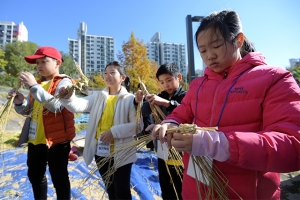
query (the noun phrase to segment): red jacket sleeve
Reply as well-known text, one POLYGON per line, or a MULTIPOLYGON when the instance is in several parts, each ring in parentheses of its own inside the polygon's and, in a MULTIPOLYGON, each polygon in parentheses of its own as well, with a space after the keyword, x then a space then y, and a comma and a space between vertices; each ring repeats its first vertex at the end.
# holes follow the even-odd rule
POLYGON ((192 124, 194 119, 194 113, 193 113, 191 105, 195 105, 191 102, 193 98, 194 99, 196 99, 192 97, 196 95, 191 91, 194 91, 195 88, 200 79, 202 80, 202 78, 198 78, 191 82, 190 87, 185 96, 182 100, 180 105, 175 108, 170 115, 169 115, 164 119, 167 120, 174 120, 180 124, 187 123, 192 124))

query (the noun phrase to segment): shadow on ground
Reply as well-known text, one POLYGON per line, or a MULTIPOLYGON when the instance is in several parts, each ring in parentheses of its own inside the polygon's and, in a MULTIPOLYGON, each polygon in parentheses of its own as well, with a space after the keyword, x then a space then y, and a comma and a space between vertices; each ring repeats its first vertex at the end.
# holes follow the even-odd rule
POLYGON ((300 198, 300 173, 299 171, 297 172, 293 172, 289 173, 281 174, 281 186, 280 184, 281 192, 281 200, 299 200, 300 198))

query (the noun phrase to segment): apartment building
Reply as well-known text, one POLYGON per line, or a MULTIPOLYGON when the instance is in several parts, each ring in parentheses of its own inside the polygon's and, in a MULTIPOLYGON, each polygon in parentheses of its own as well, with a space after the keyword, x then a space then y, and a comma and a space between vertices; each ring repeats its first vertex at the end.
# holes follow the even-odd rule
POLYGON ((294 67, 296 65, 300 63, 300 58, 291 58, 290 60, 289 58, 290 66, 290 67, 294 67))
POLYGON ((8 22, 0 21, 0 47, 3 48, 4 48, 7 43, 11 43, 19 41, 28 41, 28 31, 23 22, 16 24, 13 22, 8 22))
POLYGON ((180 72, 184 75, 188 74, 187 73, 186 68, 186 58, 185 45, 183 44, 165 42, 161 42, 161 37, 159 32, 158 32, 153 35, 153 36, 150 41, 146 45, 147 51, 147 55, 149 60, 153 60, 160 65, 165 63, 168 62, 174 63, 180 68, 180 72))
POLYGON ((107 64, 115 59, 115 42, 114 38, 109 36, 105 36, 93 35, 87 34, 87 25, 85 22, 81 22, 77 32, 78 39, 72 39, 68 38, 69 52, 73 59, 77 61, 82 70, 85 75, 89 76, 96 73, 102 73, 106 65, 107 64))

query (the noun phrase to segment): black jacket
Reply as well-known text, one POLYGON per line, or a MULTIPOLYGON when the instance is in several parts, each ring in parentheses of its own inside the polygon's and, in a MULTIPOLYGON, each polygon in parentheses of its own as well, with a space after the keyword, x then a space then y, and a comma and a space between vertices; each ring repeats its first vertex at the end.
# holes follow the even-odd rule
MULTIPOLYGON (((163 92, 157 94, 157 96, 170 101, 170 103, 171 103, 169 107, 161 106, 160 107, 160 108, 165 115, 166 116, 168 115, 180 104, 186 93, 187 92, 182 89, 182 86, 180 86, 174 91, 173 95, 169 98, 169 94, 165 91, 161 91, 163 92)), ((142 111, 142 115, 145 117, 151 114, 152 112, 152 111, 148 102, 146 101, 143 102, 142 111)))

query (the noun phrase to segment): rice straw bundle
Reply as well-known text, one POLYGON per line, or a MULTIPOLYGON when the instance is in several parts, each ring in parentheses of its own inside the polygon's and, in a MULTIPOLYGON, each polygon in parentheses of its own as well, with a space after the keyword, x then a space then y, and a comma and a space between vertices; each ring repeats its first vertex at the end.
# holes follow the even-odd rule
MULTIPOLYGON (((9 99, 1 106, 0 111, 0 128, 1 134, 5 129, 5 128, 7 121, 8 116, 10 112, 11 108, 12 107, 15 96, 13 96, 13 97, 9 99)), ((18 82, 18 84, 16 88, 16 94, 21 86, 21 82, 18 82)))
POLYGON ((85 76, 77 62, 74 60, 75 65, 77 73, 79 74, 80 78, 81 79, 77 82, 76 86, 77 84, 77 90, 78 88, 81 92, 82 91, 86 90, 89 84, 89 79, 85 76))
MULTIPOLYGON (((13 103, 15 96, 14 96, 9 99, 1 106, 0 111, 0 144, 3 145, 3 135, 6 127, 8 116, 10 113, 13 103)), ((21 82, 19 81, 17 86, 16 89, 16 94, 17 92, 21 86, 21 82)), ((2 170, 5 170, 4 169, 4 158, 2 158, 3 164, 2 170)), ((3 149, 3 146, 0 148, 3 149)), ((4 154, 1 155, 4 156, 4 154)), ((3 175, 3 171, 2 172, 3 175)))
MULTIPOLYGON (((105 184, 105 185, 109 185, 109 179, 115 172, 118 166, 138 150, 142 149, 148 142, 152 140, 152 136, 150 135, 142 135, 144 136, 140 136, 138 140, 135 140, 127 145, 117 149, 107 157, 106 157, 99 161, 96 161, 96 166, 92 168, 86 178, 84 178, 80 185, 84 185, 98 170, 99 168, 103 167, 105 163, 110 162, 115 156, 117 154, 125 151, 125 156, 115 162, 109 169, 106 173, 102 175, 102 179, 105 184)), ((82 190, 80 191, 82 191, 86 188, 82 188, 82 190)))
POLYGON ((192 134, 196 133, 197 130, 204 130, 211 131, 215 131, 219 128, 217 127, 197 127, 197 125, 193 124, 180 124, 178 127, 170 128, 166 130, 166 134, 175 133, 173 132, 186 133, 194 133, 192 134))
MULTIPOLYGON (((190 155, 190 160, 191 158, 194 170, 197 187, 198 196, 201 200, 201 194, 204 195, 204 199, 210 199, 229 200, 227 191, 226 189, 227 187, 237 194, 239 196, 228 184, 228 180, 225 176, 217 167, 213 165, 213 160, 206 156, 196 156, 190 155), (202 175, 201 180, 207 187, 202 187, 203 191, 201 191, 199 185, 200 177, 196 176, 198 171, 202 175)), ((214 131, 218 129, 218 127, 198 127, 194 124, 181 124, 177 127, 167 129, 166 134, 169 134, 177 132, 184 134, 185 133, 194 133, 198 130, 214 131)))
MULTIPOLYGON (((156 124, 160 123, 166 116, 165 115, 161 110, 159 106, 155 105, 149 104, 152 111, 152 113, 154 120, 156 124)), ((147 89, 145 85, 140 79, 139 77, 140 86, 142 91, 144 95, 148 95, 150 94, 147 89)), ((139 107, 140 109, 143 102, 142 101, 138 104, 142 104, 138 107, 137 114, 137 118, 140 118, 141 112, 139 109, 139 107)))
MULTIPOLYGON (((9 99, 1 106, 0 111, 0 128, 1 134, 5 129, 6 125, 8 116, 10 112, 11 108, 12 107, 15 96, 13 96, 13 97, 9 99)), ((21 85, 21 82, 19 82, 16 88, 16 94, 21 85)))

